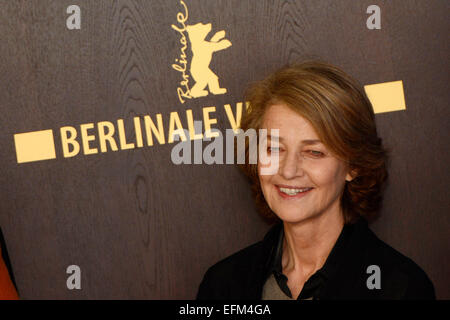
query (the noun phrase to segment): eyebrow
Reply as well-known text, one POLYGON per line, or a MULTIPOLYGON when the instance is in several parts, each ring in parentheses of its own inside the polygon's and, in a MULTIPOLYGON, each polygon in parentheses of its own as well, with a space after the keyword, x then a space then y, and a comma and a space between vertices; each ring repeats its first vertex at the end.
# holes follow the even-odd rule
POLYGON ((319 140, 315 139, 310 139, 312 140, 302 140, 302 143, 308 145, 320 144, 323 143, 319 140))
MULTIPOLYGON (((321 140, 315 139, 306 139, 301 141, 303 144, 308 145, 321 144, 322 142, 321 140)), ((278 138, 281 142, 284 140, 283 137, 280 137, 274 136, 274 138, 278 138)), ((268 138, 269 139, 273 138, 272 137, 269 133, 268 138)))

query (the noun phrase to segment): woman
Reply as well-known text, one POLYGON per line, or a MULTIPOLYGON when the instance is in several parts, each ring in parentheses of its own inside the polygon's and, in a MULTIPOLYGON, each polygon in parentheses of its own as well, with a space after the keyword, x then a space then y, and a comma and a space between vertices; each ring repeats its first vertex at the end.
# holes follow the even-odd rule
POLYGON ((380 207, 383 187, 388 175, 386 168, 387 154, 377 133, 374 114, 371 104, 356 81, 336 67, 322 62, 311 61, 283 68, 251 87, 248 93, 249 110, 242 120, 241 129, 278 129, 278 137, 268 135, 267 146, 272 160, 278 158, 277 170, 268 175, 261 171, 272 163, 247 164, 240 166, 252 182, 256 201, 265 217, 277 222, 269 231, 263 240, 217 263, 207 271, 199 288, 197 299, 435 299, 434 287, 424 271, 413 262, 377 238, 367 225, 366 219, 373 217, 380 207))

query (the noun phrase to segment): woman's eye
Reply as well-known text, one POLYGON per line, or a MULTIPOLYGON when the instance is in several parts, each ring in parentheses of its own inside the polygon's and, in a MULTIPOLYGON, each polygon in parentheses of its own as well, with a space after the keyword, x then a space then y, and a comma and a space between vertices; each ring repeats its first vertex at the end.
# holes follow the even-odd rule
POLYGON ((280 152, 280 148, 278 147, 268 147, 267 151, 271 153, 274 152, 280 152))
POLYGON ((307 152, 311 154, 312 156, 317 157, 322 157, 324 154, 322 152, 314 150, 308 150, 307 152))

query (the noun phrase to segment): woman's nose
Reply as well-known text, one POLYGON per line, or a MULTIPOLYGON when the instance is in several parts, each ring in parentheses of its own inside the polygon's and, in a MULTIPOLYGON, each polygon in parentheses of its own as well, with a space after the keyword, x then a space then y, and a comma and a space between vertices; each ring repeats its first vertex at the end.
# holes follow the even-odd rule
POLYGON ((301 156, 295 153, 291 152, 292 153, 287 153, 285 157, 280 162, 280 170, 279 174, 285 178, 286 179, 291 179, 295 177, 303 174, 302 161, 301 156))

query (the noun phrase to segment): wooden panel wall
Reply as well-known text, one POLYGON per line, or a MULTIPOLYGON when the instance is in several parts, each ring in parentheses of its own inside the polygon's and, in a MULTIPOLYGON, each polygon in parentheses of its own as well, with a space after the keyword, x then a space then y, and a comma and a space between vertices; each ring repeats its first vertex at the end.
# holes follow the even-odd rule
MULTIPOLYGON (((412 258, 427 272, 434 283, 439 298, 450 298, 449 259, 449 138, 448 2, 443 0, 374 1, 330 0, 311 1, 261 0, 186 0, 189 24, 211 23, 214 31, 225 30, 232 47, 214 54, 210 66, 228 92, 223 95, 210 95, 180 103, 176 93, 182 74, 170 67, 180 55, 180 34, 171 28, 183 8, 179 1, 85 0, 0 0, 0 220, 21 297, 31 299, 194 299, 200 281, 208 265, 262 238, 268 227, 256 214, 247 181, 233 165, 175 165, 169 160, 173 144, 168 144, 88 155, 80 154, 71 158, 63 158, 59 128, 66 126, 79 127, 83 124, 123 119, 127 138, 134 142, 133 118, 160 113, 167 129, 170 113, 177 111, 185 126, 187 109, 192 109, 194 118, 201 121, 203 107, 215 106, 216 127, 223 130, 230 127, 223 105, 240 103, 245 86, 285 63, 312 56, 334 63, 365 84, 403 80, 407 110, 376 115, 377 125, 386 145, 393 149, 389 183, 381 216, 372 226, 379 237, 412 258), (56 159, 17 164, 13 134, 50 129, 55 133, 56 159), (368 30, 366 9, 371 3, 381 6, 382 30, 368 30), (68 290, 66 268, 74 263, 82 269, 82 290, 68 290), (67 30, 67 7, 73 3, 81 7, 81 30, 67 30)), ((98 148, 98 140, 90 144, 98 148)))

